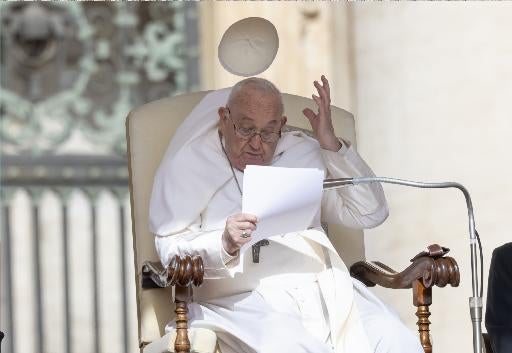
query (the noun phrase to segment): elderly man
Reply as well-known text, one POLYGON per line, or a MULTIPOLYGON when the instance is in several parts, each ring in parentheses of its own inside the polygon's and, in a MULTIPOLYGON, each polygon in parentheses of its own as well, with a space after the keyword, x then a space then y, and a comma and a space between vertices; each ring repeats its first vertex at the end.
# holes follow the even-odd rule
POLYGON ((321 82, 313 82, 319 95, 312 95, 319 111, 306 109, 302 112, 310 122, 316 140, 299 132, 281 133, 286 121, 281 94, 271 82, 258 78, 249 78, 238 83, 230 90, 215 91, 204 98, 177 131, 156 174, 150 206, 150 221, 157 251, 165 267, 174 255, 201 255, 205 264, 205 280, 203 286, 194 291, 194 304, 190 305, 191 326, 211 328, 216 332, 223 353, 259 352, 360 353, 374 352, 417 353, 423 352, 418 339, 373 295, 360 283, 350 278, 346 267, 321 228, 321 220, 340 223, 353 228, 371 228, 383 222, 388 213, 382 187, 377 184, 324 192, 321 209, 311 221, 310 228, 304 231, 271 237, 268 246, 263 247, 261 259, 238 250, 251 239, 251 234, 258 226, 258 216, 241 213, 243 171, 247 165, 269 165, 287 167, 309 167, 323 169, 327 177, 369 176, 374 174, 350 145, 335 136, 330 113, 330 92, 328 80, 322 76, 321 82))

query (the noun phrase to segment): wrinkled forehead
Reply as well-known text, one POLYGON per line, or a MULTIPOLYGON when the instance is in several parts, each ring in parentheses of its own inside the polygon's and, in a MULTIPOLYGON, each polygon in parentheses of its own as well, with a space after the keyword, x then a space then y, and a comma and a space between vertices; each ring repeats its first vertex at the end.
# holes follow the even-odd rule
POLYGON ((238 121, 242 121, 246 120, 250 122, 251 120, 258 125, 265 125, 274 121, 279 122, 282 118, 282 99, 280 94, 276 94, 272 92, 257 90, 246 86, 232 97, 228 103, 229 108, 233 118, 238 121))

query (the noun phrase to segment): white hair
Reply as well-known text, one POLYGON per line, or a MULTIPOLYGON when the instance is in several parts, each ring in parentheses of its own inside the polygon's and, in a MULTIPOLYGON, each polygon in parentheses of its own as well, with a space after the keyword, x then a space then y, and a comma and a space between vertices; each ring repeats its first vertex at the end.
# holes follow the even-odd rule
POLYGON ((233 105, 242 89, 246 86, 250 85, 251 88, 256 90, 262 93, 275 95, 278 100, 278 105, 279 115, 283 115, 284 111, 284 106, 281 93, 277 87, 273 83, 268 80, 261 78, 255 77, 251 77, 240 81, 234 85, 228 98, 228 105, 233 105))

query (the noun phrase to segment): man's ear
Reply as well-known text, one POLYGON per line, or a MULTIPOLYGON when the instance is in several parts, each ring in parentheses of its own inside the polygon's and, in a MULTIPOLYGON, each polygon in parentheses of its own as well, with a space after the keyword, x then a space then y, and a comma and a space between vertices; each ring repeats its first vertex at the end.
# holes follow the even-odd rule
POLYGON ((286 125, 287 119, 286 115, 285 117, 284 115, 281 120, 281 128, 282 128, 286 125))
POLYGON ((219 106, 218 112, 219 118, 219 122, 220 122, 224 119, 226 115, 225 112, 226 108, 221 106, 220 108, 219 106))
POLYGON ((218 122, 219 129, 223 135, 224 132, 226 115, 226 108, 224 107, 219 107, 218 111, 219 119, 219 124, 218 122))

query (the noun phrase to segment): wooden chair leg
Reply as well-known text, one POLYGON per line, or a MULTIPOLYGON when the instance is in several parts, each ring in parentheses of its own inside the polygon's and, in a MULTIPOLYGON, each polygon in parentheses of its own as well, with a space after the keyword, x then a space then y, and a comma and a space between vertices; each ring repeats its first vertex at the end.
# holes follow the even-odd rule
POLYGON ((429 318, 431 314, 429 308, 432 302, 432 287, 426 288, 421 280, 415 280, 412 285, 413 289, 413 303, 417 308, 416 315, 418 318, 417 322, 421 345, 426 353, 432 353, 432 344, 430 338, 430 323, 429 318))
POLYGON ((175 353, 190 353, 191 348, 190 343, 188 336, 188 319, 187 315, 188 311, 187 306, 187 299, 186 299, 189 288, 180 286, 176 286, 175 293, 175 303, 176 307, 175 311, 176 315, 176 338, 174 346, 175 353))
POLYGON ((176 339, 174 343, 174 349, 175 353, 190 353, 191 345, 188 336, 188 319, 187 315, 188 311, 187 305, 192 301, 192 285, 197 286, 201 285, 204 275, 204 268, 202 260, 200 256, 187 256, 181 257, 175 255, 167 268, 163 268, 160 262, 145 261, 142 267, 142 276, 141 285, 143 289, 160 288, 164 288, 170 286, 175 286, 176 339))

